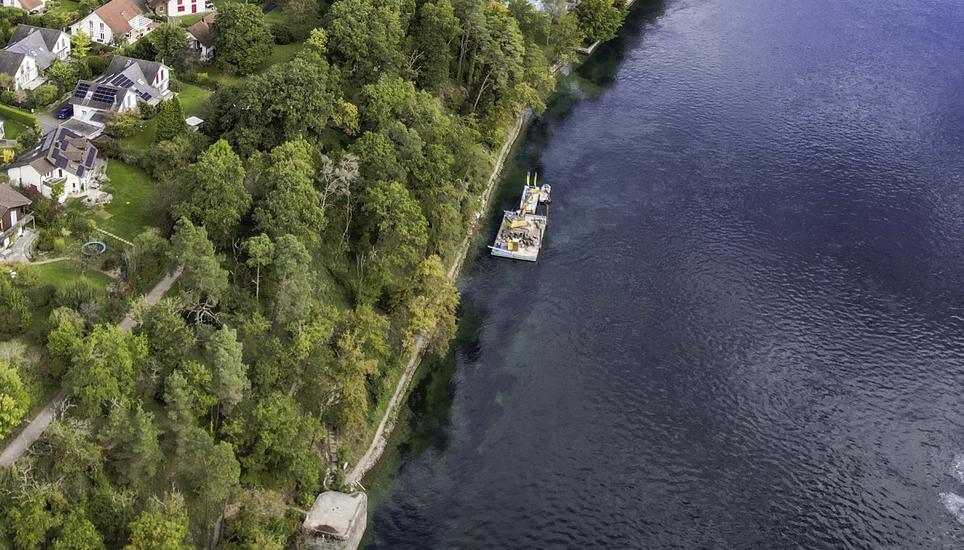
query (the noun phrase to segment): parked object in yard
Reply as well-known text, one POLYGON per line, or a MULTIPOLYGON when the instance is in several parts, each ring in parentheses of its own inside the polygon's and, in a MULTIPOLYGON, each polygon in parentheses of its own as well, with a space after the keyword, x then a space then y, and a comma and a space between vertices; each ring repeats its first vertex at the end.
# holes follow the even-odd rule
POLYGON ((74 109, 72 105, 67 105, 58 109, 57 114, 57 118, 61 120, 65 120, 73 117, 74 109))

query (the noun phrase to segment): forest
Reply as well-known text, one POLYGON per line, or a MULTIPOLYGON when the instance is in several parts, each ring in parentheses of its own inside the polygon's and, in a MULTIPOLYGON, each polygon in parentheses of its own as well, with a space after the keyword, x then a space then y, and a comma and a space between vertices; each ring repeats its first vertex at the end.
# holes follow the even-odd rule
MULTIPOLYGON (((419 336, 431 335, 431 353, 445 353, 455 329, 458 292, 447 272, 479 211, 480 195, 511 125, 523 108, 539 110, 555 84, 553 69, 571 60, 575 46, 615 36, 626 10, 620 1, 586 0, 570 12, 562 1, 537 7, 526 0, 282 0, 286 23, 271 23, 260 5, 237 2, 218 6, 215 68, 208 69, 177 58, 181 37, 164 26, 122 53, 172 62, 179 81, 212 87, 201 134, 186 129, 182 104, 176 98, 147 113, 155 132, 146 148, 115 138, 105 154, 144 171, 157 191, 151 205, 159 228, 140 233, 132 250, 116 260, 126 282, 143 292, 164 273, 183 270, 174 288, 156 306, 134 306, 138 325, 127 333, 114 323, 126 304, 96 295, 83 280, 42 298, 51 310, 42 323, 30 317, 38 298, 23 282, 0 277, 0 332, 30 332, 40 344, 44 375, 60 382, 69 394, 67 406, 26 456, 0 475, 0 547, 73 549, 298 548, 300 520, 320 490, 344 487, 344 464, 354 462, 364 450, 419 336), (272 46, 301 44, 292 58, 272 64, 272 46)), ((14 364, 0 357, 0 436, 9 432, 26 412, 16 401, 26 391, 14 364)), ((34 212, 53 240, 90 223, 70 208, 40 202, 34 212)), ((117 118, 108 126, 117 137, 143 121, 117 118)))

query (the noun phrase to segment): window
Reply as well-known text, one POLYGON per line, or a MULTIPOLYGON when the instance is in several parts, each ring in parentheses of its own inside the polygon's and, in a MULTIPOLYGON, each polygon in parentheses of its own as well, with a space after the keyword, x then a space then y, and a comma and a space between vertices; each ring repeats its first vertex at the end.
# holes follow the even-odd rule
POLYGON ((179 5, 177 9, 178 12, 184 12, 185 10, 185 6, 181 5, 179 5))
POLYGON ((192 8, 191 12, 193 13, 197 13, 197 4, 192 4, 192 8))
POLYGON ((104 26, 105 26, 103 22, 100 22, 100 30, 102 31, 104 30, 104 26))
POLYGON ((93 20, 88 20, 89 27, 92 31, 93 29, 93 20))

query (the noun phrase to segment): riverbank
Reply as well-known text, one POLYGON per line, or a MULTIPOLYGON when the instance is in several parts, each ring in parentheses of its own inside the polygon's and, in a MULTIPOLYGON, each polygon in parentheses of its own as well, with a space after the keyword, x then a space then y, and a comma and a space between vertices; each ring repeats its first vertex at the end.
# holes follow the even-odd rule
MULTIPOLYGON (((364 488, 362 481, 365 477, 376 465, 384 453, 393 431, 397 423, 402 404, 410 389, 431 338, 431 333, 422 333, 416 340, 416 345, 397 384, 367 451, 346 476, 345 483, 351 488, 364 488)), ((480 207, 473 223, 460 246, 458 254, 448 269, 448 276, 453 280, 458 278, 474 241, 479 237, 479 232, 488 216, 491 201, 500 181, 506 161, 531 116, 531 111, 525 109, 516 118, 505 141, 499 151, 495 164, 480 198, 480 207)), ((588 53, 579 48, 575 51, 583 57, 572 62, 552 67, 552 77, 557 79, 565 67, 572 67, 588 60, 601 43, 596 42, 588 53)), ((635 1, 631 0, 627 4, 627 19, 635 1)))

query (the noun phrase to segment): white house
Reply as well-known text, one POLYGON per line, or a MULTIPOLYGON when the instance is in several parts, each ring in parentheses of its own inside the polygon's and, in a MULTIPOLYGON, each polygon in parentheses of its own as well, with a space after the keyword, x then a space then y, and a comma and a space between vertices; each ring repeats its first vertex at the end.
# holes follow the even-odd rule
POLYGON ((30 13, 42 13, 45 8, 45 0, 0 0, 0 6, 15 8, 24 10, 30 13))
POLYGON ((187 48, 196 54, 201 62, 208 62, 213 58, 214 52, 213 26, 216 16, 216 12, 206 16, 186 29, 188 38, 187 48))
POLYGON ((0 50, 0 73, 6 74, 13 78, 13 90, 26 90, 36 88, 43 81, 38 77, 40 76, 36 60, 33 58, 22 53, 18 53, 5 50, 0 50))
POLYGON ((71 49, 70 39, 68 34, 59 30, 20 24, 14 30, 10 40, 5 50, 24 54, 35 59, 39 71, 45 71, 56 60, 66 60, 70 57, 71 49))
POLYGON ((213 4, 209 4, 209 0, 148 0, 148 5, 154 13, 160 16, 167 16, 176 17, 200 13, 204 13, 213 9, 213 4))
POLYGON ((104 127, 110 112, 123 112, 136 108, 139 102, 155 105, 174 96, 169 89, 170 75, 170 68, 160 63, 121 56, 114 56, 104 74, 95 81, 79 81, 68 102, 74 106, 73 118, 87 124, 104 127))
POLYGON ((47 197, 51 197, 55 189, 60 191, 59 201, 63 202, 70 197, 84 194, 89 188, 90 184, 103 169, 103 163, 98 161, 98 152, 88 139, 62 127, 47 133, 37 146, 18 155, 7 168, 10 184, 25 188, 32 188, 47 197))
POLYGON ((132 0, 112 0, 84 18, 70 26, 71 34, 87 34, 93 41, 103 44, 111 44, 116 40, 128 43, 133 43, 153 30, 159 24, 148 19, 132 0))

